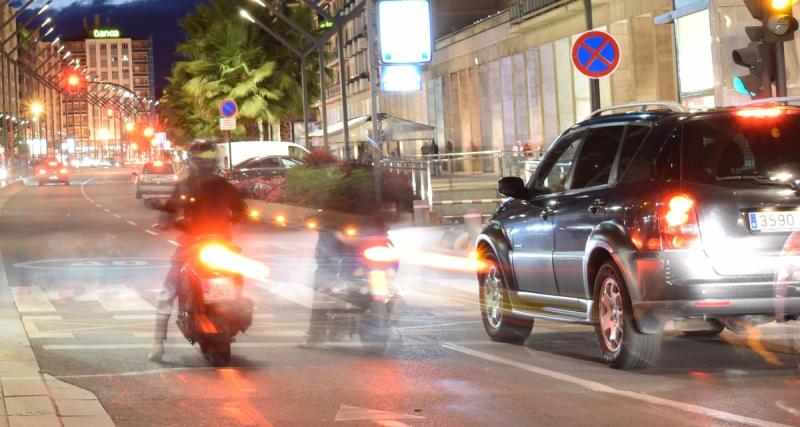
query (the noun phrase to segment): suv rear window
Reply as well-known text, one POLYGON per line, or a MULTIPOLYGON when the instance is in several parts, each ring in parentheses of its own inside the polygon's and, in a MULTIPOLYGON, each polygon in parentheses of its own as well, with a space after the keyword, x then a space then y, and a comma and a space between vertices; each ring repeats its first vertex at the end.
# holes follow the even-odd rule
POLYGON ((782 114, 772 117, 751 116, 741 117, 735 114, 719 114, 700 117, 686 122, 683 131, 683 179, 696 182, 709 183, 740 177, 773 177, 779 174, 789 174, 800 178, 800 142, 797 138, 800 133, 800 110, 781 110, 782 114))
POLYGON ((143 170, 143 174, 174 174, 174 169, 171 163, 164 163, 160 164, 148 163, 144 166, 143 170))

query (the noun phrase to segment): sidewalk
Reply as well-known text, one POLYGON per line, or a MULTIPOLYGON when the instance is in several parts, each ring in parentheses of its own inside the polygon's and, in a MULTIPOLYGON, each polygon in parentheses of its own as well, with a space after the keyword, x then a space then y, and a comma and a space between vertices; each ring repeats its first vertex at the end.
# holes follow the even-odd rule
MULTIPOLYGON (((47 427, 51 426, 78 427, 96 427, 114 426, 113 422, 93 393, 59 380, 41 371, 33 352, 19 313, 12 297, 1 253, 0 256, 0 389, 2 396, 0 403, 0 426, 21 427, 47 427)), ((14 182, 0 189, 0 210, 8 198, 23 188, 22 183, 14 182)))

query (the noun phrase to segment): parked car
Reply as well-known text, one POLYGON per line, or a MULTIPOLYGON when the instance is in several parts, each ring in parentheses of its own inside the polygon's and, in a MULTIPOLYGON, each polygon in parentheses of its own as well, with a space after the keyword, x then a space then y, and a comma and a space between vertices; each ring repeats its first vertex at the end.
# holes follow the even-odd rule
POLYGON ((70 186, 70 178, 69 169, 67 165, 60 162, 55 158, 51 158, 42 161, 36 166, 38 185, 42 186, 49 183, 61 183, 67 186, 70 186))
POLYGON ((734 330, 774 319, 778 303, 780 320, 797 318, 800 313, 800 285, 782 286, 782 295, 777 299, 775 278, 784 242, 800 226, 800 108, 768 104, 687 112, 674 103, 624 105, 601 110, 564 132, 551 146, 528 184, 513 176, 499 180, 499 192, 510 197, 500 205, 477 240, 477 249, 486 268, 479 272, 481 311, 486 332, 495 341, 523 341, 529 334, 536 318, 594 326, 605 362, 616 368, 637 368, 653 362, 659 353, 662 330, 667 322, 687 334, 713 336, 727 327, 734 330))
POLYGON ((142 168, 141 173, 132 173, 136 179, 136 191, 135 195, 138 200, 146 196, 167 196, 172 193, 179 179, 174 163, 159 160, 145 163, 142 168))
POLYGON ((298 158, 287 156, 263 156, 249 159, 235 166, 229 173, 229 179, 234 182, 257 178, 268 179, 285 176, 288 169, 303 164, 302 160, 298 158))
POLYGON ((115 159, 111 158, 103 158, 100 162, 100 166, 104 168, 115 168, 120 166, 119 161, 115 159))

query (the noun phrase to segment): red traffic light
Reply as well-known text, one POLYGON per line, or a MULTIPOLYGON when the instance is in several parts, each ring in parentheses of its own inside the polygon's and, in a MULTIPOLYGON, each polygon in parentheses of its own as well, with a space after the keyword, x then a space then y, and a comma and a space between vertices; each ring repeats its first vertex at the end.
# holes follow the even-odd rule
POLYGON ((76 74, 70 74, 67 78, 67 84, 71 87, 77 87, 79 86, 81 82, 81 77, 76 74))

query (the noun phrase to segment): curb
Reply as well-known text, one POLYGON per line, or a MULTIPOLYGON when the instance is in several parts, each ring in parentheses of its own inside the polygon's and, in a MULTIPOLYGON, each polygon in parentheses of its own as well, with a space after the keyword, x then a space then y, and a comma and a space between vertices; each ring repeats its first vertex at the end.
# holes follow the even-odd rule
MULTIPOLYGON (((2 389, 2 402, 0 402, 0 426, 20 427, 33 426, 41 427, 52 426, 76 427, 81 426, 114 426, 113 421, 93 393, 58 379, 42 372, 34 354, 20 314, 11 293, 2 253, 0 253, 0 331, 4 331, 0 335, 0 385, 2 389)), ((24 187, 24 181, 16 181, 0 188, 0 210, 4 206, 8 199, 24 187)))

